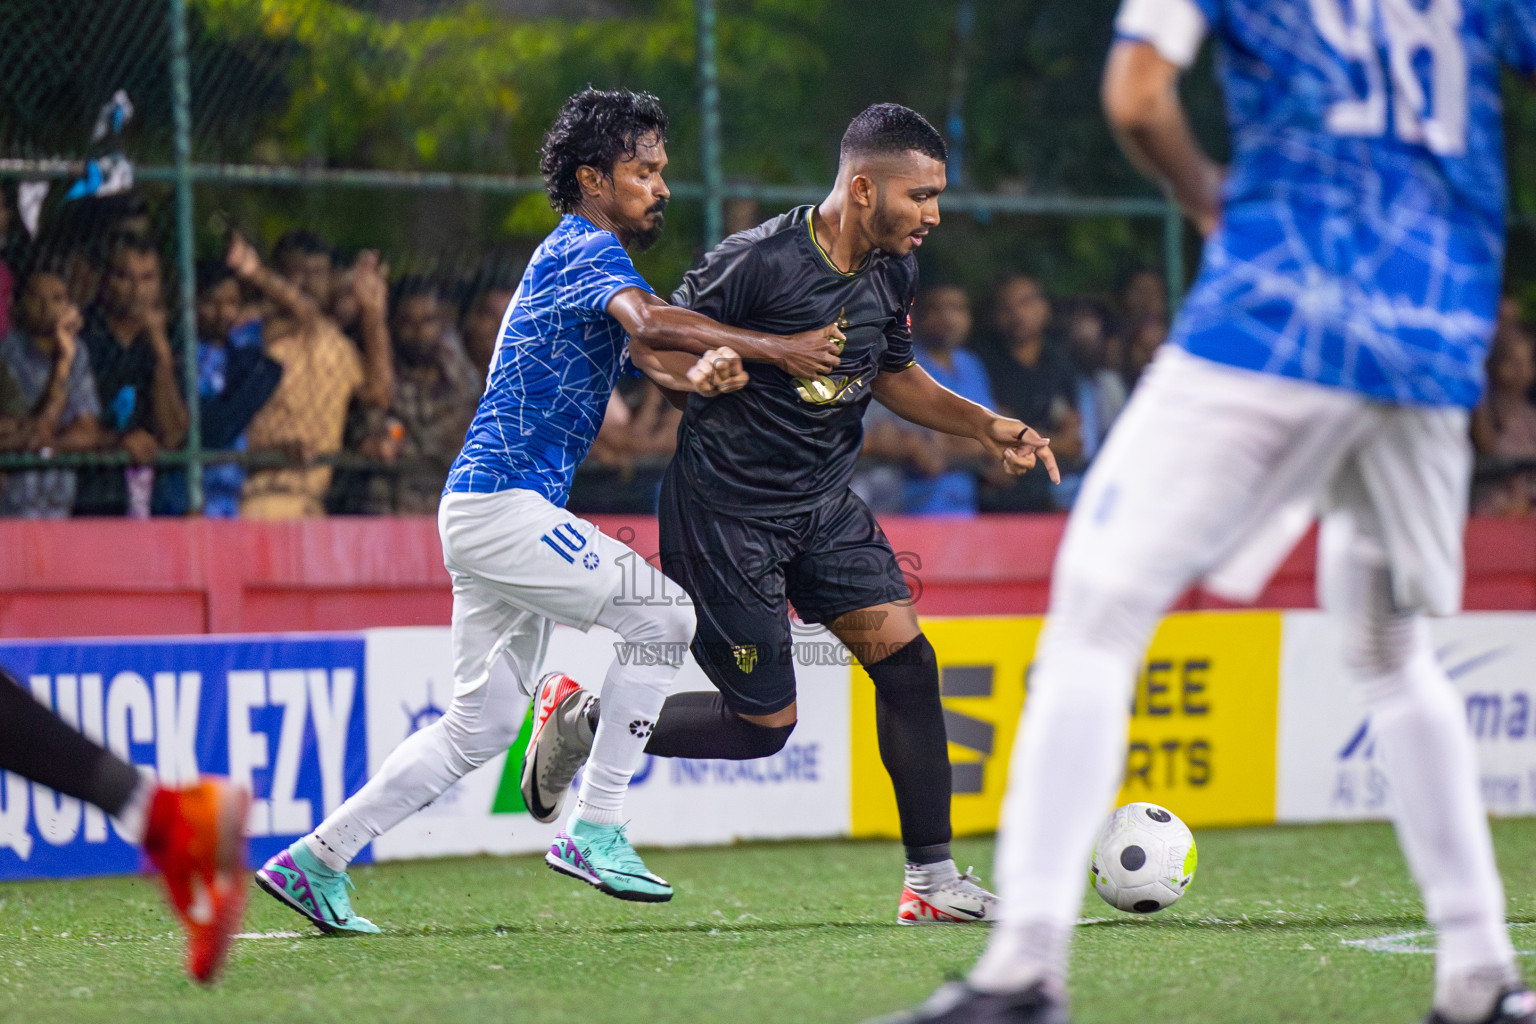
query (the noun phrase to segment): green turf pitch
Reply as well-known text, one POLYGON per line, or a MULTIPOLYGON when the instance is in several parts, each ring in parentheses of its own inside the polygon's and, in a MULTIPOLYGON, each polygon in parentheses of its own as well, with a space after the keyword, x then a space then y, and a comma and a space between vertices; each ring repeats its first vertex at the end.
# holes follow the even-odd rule
MULTIPOLYGON (((460 1022, 851 1022, 916 1001, 947 975, 966 970, 986 938, 980 927, 902 928, 894 925, 900 862, 892 843, 755 844, 725 849, 650 852, 646 862, 678 887, 677 899, 661 906, 623 903, 546 870, 539 858, 447 860, 383 865, 356 870, 355 905, 388 933, 370 938, 324 938, 265 895, 254 892, 245 927, 250 933, 304 933, 240 941, 222 984, 205 992, 182 980, 177 939, 149 881, 130 879, 0 885, 0 1018, 6 1021, 215 1022, 233 1021, 460 1022)), ((1423 944, 1421 909, 1387 826, 1355 825, 1200 832, 1200 872, 1188 896, 1174 909, 1147 919, 1118 914, 1087 892, 1071 984, 1079 1021, 1407 1022, 1424 1013, 1431 976, 1430 956, 1376 951, 1359 943, 1412 948, 1423 944)), ((1495 823, 1517 947, 1536 949, 1536 820, 1495 823)), ((991 841, 958 843, 958 856, 990 877, 991 841)))

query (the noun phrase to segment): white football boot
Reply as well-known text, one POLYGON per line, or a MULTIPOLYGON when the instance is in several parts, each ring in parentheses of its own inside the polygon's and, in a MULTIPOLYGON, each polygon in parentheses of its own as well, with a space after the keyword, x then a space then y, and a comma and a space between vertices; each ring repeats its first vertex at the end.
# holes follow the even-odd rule
POLYGON ((524 759, 521 777, 521 793, 528 811, 537 821, 550 822, 557 818, 577 772, 585 763, 591 752, 594 734, 588 715, 589 708, 598 700, 597 695, 585 690, 572 678, 561 673, 551 673, 542 678, 534 693, 536 717, 524 759))
POLYGON ((959 924, 996 921, 1001 901, 996 895, 981 887, 979 879, 968 871, 957 873, 951 860, 939 864, 919 866, 908 865, 896 922, 901 925, 959 924))

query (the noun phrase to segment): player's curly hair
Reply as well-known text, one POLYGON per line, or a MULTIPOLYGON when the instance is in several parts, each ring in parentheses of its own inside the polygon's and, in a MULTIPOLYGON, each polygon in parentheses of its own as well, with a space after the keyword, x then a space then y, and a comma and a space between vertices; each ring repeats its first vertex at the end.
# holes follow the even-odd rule
POLYGON ((638 139, 654 132, 664 143, 669 121, 658 99, 649 93, 635 93, 628 90, 599 90, 590 87, 568 99, 545 137, 541 151, 540 166, 551 206, 562 214, 572 212, 581 201, 581 190, 576 175, 578 168, 589 165, 609 178, 617 161, 635 156, 638 139))

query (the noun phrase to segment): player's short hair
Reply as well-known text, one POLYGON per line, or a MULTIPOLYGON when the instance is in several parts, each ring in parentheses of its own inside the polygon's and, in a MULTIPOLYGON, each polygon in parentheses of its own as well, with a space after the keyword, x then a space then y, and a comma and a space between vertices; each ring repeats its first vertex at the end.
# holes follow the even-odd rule
POLYGON ((540 157, 540 167, 552 207, 562 214, 572 212, 581 201, 581 189, 575 173, 581 166, 590 166, 609 178, 617 161, 635 156, 639 139, 652 133, 665 142, 669 122, 660 102, 654 95, 623 90, 598 90, 590 87, 568 99, 545 137, 540 157))
POLYGON ((942 135, 919 113, 907 107, 892 103, 881 103, 867 107, 851 121, 841 141, 840 160, 847 161, 850 157, 901 153, 915 151, 941 162, 948 160, 948 147, 942 135))
POLYGON ((278 239, 272 251, 272 262, 278 263, 292 253, 304 256, 323 255, 334 258, 333 247, 318 234, 310 230, 301 228, 288 231, 278 239))

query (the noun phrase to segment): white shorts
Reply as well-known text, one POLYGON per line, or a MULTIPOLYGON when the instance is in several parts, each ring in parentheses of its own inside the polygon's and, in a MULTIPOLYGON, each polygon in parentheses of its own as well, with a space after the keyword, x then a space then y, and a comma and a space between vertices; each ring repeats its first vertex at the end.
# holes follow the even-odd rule
POLYGON ((623 556, 640 559, 629 547, 603 533, 595 526, 526 489, 489 493, 450 493, 443 497, 437 514, 445 564, 452 578, 455 696, 464 695, 483 685, 499 659, 505 654, 523 692, 531 694, 555 622, 588 631, 623 580, 623 556))
POLYGON ((1157 356, 1086 476, 1056 562, 1056 578, 1154 599, 1165 608, 1197 579, 1233 600, 1252 600, 1317 515, 1339 520, 1376 549, 1391 574, 1396 607, 1445 615, 1459 610, 1463 583, 1462 544, 1471 474, 1467 411, 1457 408, 1404 407, 1373 402, 1353 392, 1221 365, 1167 345, 1157 356))

